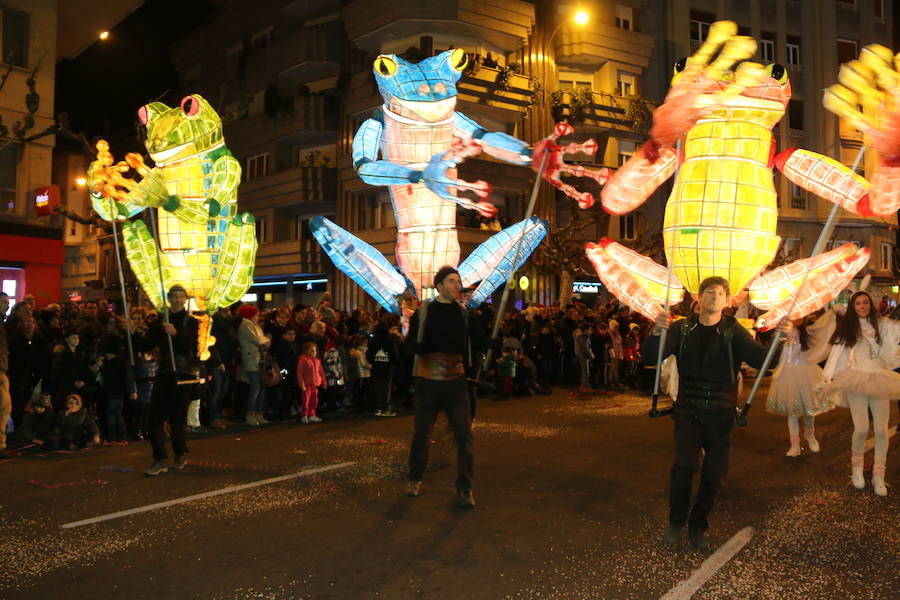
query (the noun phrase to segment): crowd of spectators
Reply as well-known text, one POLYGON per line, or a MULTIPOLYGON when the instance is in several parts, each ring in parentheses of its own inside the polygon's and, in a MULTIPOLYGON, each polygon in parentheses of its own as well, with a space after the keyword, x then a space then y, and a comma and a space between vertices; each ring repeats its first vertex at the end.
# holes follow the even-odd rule
MULTIPOLYGON (((212 315, 211 331, 216 340, 200 374, 206 385, 194 385, 187 417, 188 428, 197 433, 241 422, 256 427, 275 421, 308 424, 352 416, 390 417, 413 407, 413 344, 405 343, 400 317, 379 310, 372 312, 359 308, 350 312, 335 309, 327 294, 318 306, 286 306, 262 310, 250 304, 237 305, 212 315)), ((150 399, 159 360, 169 360, 165 349, 141 353, 142 344, 128 344, 129 336, 141 336, 160 315, 152 307, 132 306, 126 322, 106 300, 53 304, 37 310, 31 296, 14 305, 4 325, 8 337, 13 444, 38 448, 87 447, 103 439, 112 443, 148 437, 150 399)), ((496 399, 549 392, 556 385, 579 386, 580 391, 640 389, 648 385, 639 364, 641 343, 651 324, 614 301, 591 308, 577 302, 564 308, 531 304, 503 316, 495 360, 481 376, 481 393, 496 399)), ((490 303, 471 313, 490 332, 495 315, 490 303)))

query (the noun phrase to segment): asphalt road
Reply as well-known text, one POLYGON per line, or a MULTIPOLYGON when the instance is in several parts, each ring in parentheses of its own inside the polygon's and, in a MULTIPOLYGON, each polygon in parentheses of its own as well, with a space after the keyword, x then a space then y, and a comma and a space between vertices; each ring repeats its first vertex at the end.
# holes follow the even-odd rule
POLYGON ((666 491, 672 454, 672 425, 668 419, 647 419, 647 399, 636 396, 577 396, 561 389, 552 396, 480 402, 476 427, 476 509, 454 507, 455 450, 443 416, 435 427, 430 468, 420 498, 405 498, 405 465, 413 417, 351 419, 317 425, 232 426, 227 432, 191 435, 190 463, 184 471, 148 478, 141 474, 151 458, 147 443, 44 456, 24 455, 0 460, 2 518, 0 522, 0 598, 52 598, 354 599, 374 598, 485 599, 658 599, 693 574, 715 549, 746 528, 753 527, 753 538, 691 596, 698 599, 895 599, 900 581, 900 511, 900 455, 894 447, 888 457, 888 483, 895 483, 886 499, 852 489, 849 483, 850 414, 840 409, 816 419, 822 452, 788 460, 786 424, 757 405, 747 429, 735 429, 730 472, 712 518, 710 553, 661 543, 667 515, 666 491), (63 524, 342 462, 353 465, 65 530, 63 524))

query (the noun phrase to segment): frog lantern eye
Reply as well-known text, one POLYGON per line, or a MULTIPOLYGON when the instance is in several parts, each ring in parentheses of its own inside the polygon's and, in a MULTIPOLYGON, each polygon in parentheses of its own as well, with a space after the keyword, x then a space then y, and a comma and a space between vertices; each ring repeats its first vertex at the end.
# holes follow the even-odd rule
POLYGON ((457 71, 462 71, 466 66, 468 62, 468 57, 466 51, 460 48, 454 49, 449 58, 449 62, 452 68, 457 71))
POLYGON ((685 70, 687 63, 687 57, 683 57, 675 62, 673 68, 673 76, 685 70))
POLYGON ((392 58, 384 55, 380 55, 374 60, 373 68, 376 74, 386 77, 392 77, 397 72, 398 68, 397 62, 392 58))
POLYGON ((788 76, 787 71, 783 65, 775 63, 767 66, 766 69, 767 73, 773 78, 777 80, 779 84, 784 85, 788 82, 788 76))
POLYGON ((187 96, 181 100, 181 108, 183 112, 186 116, 195 116, 199 112, 200 106, 200 102, 193 96, 187 96))
POLYGON ((147 125, 149 118, 149 112, 146 106, 141 106, 138 110, 138 116, 140 121, 143 125, 147 125))

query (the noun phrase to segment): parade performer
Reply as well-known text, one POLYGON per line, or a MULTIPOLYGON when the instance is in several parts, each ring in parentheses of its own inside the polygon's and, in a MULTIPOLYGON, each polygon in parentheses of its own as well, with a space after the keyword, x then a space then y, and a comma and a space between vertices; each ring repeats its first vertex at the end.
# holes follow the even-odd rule
POLYGON ((411 317, 409 334, 406 340, 407 349, 413 349, 416 356, 414 369, 416 392, 414 432, 410 450, 407 495, 413 497, 419 496, 428 458, 430 431, 439 412, 445 412, 453 432, 457 448, 458 474, 456 485, 459 506, 466 508, 475 507, 475 501, 472 489, 474 474, 474 453, 471 423, 472 419, 466 370, 487 346, 487 336, 477 318, 471 318, 457 300, 461 292, 460 274, 451 266, 443 266, 434 277, 433 284, 439 295, 434 301, 424 303, 411 317))
POLYGON ((897 322, 887 319, 879 319, 870 295, 864 291, 858 291, 851 297, 846 313, 841 317, 831 338, 833 346, 824 370, 824 383, 821 392, 826 401, 849 407, 854 427, 851 443, 851 470, 852 484, 857 490, 865 487, 863 472, 864 448, 869 426, 869 412, 871 412, 875 439, 875 454, 871 481, 875 495, 887 496, 887 489, 885 481, 886 459, 889 442, 888 427, 891 400, 900 397, 900 374, 893 371, 898 365, 897 347, 900 336, 897 322))
POLYGON ((785 456, 796 457, 801 454, 800 437, 800 417, 804 422, 804 435, 810 451, 818 453, 821 447, 815 436, 814 422, 815 416, 832 410, 835 406, 827 402, 815 390, 822 379, 823 371, 817 364, 826 358, 830 349, 829 339, 834 329, 834 312, 829 311, 813 323, 807 318, 793 320, 794 330, 787 336, 778 367, 774 373, 767 400, 767 411, 773 414, 787 415, 790 447, 785 456))
POLYGON ((599 183, 605 182, 609 169, 594 169, 565 164, 561 156, 578 152, 595 153, 598 147, 594 140, 560 147, 554 143, 557 137, 574 132, 567 123, 558 124, 553 134, 530 149, 526 143, 502 132, 489 132, 462 113, 456 112, 457 84, 468 62, 467 53, 455 48, 413 64, 395 55, 380 55, 374 60, 373 71, 384 105, 362 124, 353 139, 353 164, 360 178, 369 185, 389 187, 397 225, 396 268, 376 249, 323 217, 314 217, 309 224, 314 235, 336 266, 394 315, 404 313, 399 297, 409 294, 420 300, 433 297, 432 277, 443 264, 457 268, 464 286, 475 288, 467 303, 471 307, 481 304, 521 266, 547 233, 547 222, 530 216, 487 239, 460 263, 460 249, 456 228, 458 207, 478 212, 481 216, 493 219, 499 211, 488 200, 491 187, 486 181, 468 182, 456 178, 456 167, 467 158, 483 153, 502 161, 532 167, 539 175, 586 207, 595 201, 589 192, 579 192, 559 179, 562 174, 591 177, 599 183), (457 195, 458 190, 473 192, 479 201, 457 195))
MULTIPOLYGON (((729 283, 721 277, 710 277, 701 282, 699 289, 700 312, 677 322, 667 337, 661 358, 676 355, 679 380, 678 398, 673 413, 676 455, 670 474, 669 503, 669 526, 665 535, 666 542, 672 544, 679 542, 686 522, 691 545, 701 549, 708 548, 708 519, 727 469, 738 394, 737 376, 742 361, 758 369, 765 358, 767 348, 755 342, 749 332, 731 316, 722 314, 730 299, 729 283), (701 474, 699 491, 691 508, 691 491, 694 475, 699 469, 701 474), (699 462, 701 448, 705 453, 701 469, 699 462)), ((646 365, 655 364, 659 349, 661 329, 671 327, 671 318, 663 314, 658 317, 653 334, 645 340, 643 360, 646 365)), ((779 330, 790 331, 792 326, 786 320, 779 330)))

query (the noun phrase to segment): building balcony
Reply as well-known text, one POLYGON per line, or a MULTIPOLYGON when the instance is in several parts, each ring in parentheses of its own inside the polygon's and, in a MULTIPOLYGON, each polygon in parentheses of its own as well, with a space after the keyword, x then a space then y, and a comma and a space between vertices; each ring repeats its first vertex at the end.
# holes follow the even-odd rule
POLYGON ((575 66, 582 68, 586 66, 597 70, 608 61, 629 65, 642 70, 648 68, 655 42, 651 36, 601 23, 596 23, 584 28, 566 24, 554 38, 557 63, 575 66))
POLYGON ((295 85, 310 81, 338 75, 342 51, 341 43, 342 35, 339 21, 334 21, 320 25, 297 29, 273 41, 270 45, 252 52, 247 56, 246 69, 249 89, 264 89, 274 75, 281 81, 288 79, 295 85))
MULTIPOLYGON (((644 133, 634 130, 633 125, 627 117, 628 98, 607 93, 592 92, 590 104, 581 108, 573 105, 573 94, 569 92, 562 92, 559 96, 558 103, 555 98, 553 104, 554 119, 567 119, 577 124, 575 129, 594 128, 610 132, 615 131, 617 137, 632 138, 636 141, 642 142, 646 137, 644 133)), ((645 124, 650 124, 649 106, 645 119, 645 124)))
POLYGON ((457 85, 458 103, 458 110, 464 113, 473 112, 484 112, 493 118, 514 124, 525 113, 532 102, 532 92, 529 77, 512 73, 504 85, 503 78, 505 72, 495 68, 480 66, 475 69, 470 69, 464 72, 457 85))
POLYGON ((239 191, 240 210, 252 212, 273 206, 284 207, 302 203, 313 205, 333 205, 336 197, 337 169, 333 167, 318 167, 296 166, 266 175, 241 184, 239 191))
POLYGON ((338 111, 337 102, 330 97, 314 95, 293 97, 291 110, 279 113, 271 118, 261 114, 224 123, 226 139, 241 140, 241 145, 245 147, 272 141, 303 145, 313 145, 334 140, 338 130, 338 111))
POLYGON ((357 0, 344 6, 342 18, 348 37, 360 48, 373 54, 378 54, 386 43, 414 36, 439 34, 443 36, 455 36, 462 39, 479 40, 508 52, 520 49, 528 35, 534 19, 534 4, 518 0, 483 0, 476 2, 469 0, 398 0, 388 3, 378 0, 357 0))
POLYGON ((258 277, 275 276, 290 273, 325 273, 331 269, 331 263, 315 240, 303 239, 260 244, 257 251, 254 275, 258 277))

